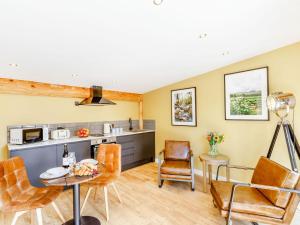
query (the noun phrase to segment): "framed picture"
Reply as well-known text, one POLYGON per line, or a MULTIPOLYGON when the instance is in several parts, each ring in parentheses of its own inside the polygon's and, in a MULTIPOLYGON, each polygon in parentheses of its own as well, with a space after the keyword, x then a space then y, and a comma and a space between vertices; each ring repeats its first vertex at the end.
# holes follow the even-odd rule
POLYGON ((225 120, 254 120, 265 121, 269 120, 269 114, 266 103, 266 99, 268 95, 268 67, 259 68, 250 70, 227 74, 224 75, 225 105, 225 120))
POLYGON ((173 90, 171 92, 171 107, 172 125, 175 126, 197 126, 196 107, 196 87, 193 87, 189 88, 173 90))

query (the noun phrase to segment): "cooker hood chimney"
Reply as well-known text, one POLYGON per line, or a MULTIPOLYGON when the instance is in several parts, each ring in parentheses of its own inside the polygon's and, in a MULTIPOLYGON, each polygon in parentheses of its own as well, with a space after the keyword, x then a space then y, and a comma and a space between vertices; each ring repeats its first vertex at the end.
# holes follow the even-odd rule
POLYGON ((76 107, 77 106, 81 105, 94 106, 112 105, 116 105, 117 104, 109 100, 104 98, 102 95, 102 86, 92 86, 90 89, 90 97, 87 98, 80 102, 75 102, 76 107))

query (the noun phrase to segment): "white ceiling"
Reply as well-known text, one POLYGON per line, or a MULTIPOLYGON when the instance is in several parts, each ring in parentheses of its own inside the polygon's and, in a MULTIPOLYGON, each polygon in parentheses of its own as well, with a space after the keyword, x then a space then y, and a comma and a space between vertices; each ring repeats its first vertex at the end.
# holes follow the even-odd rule
POLYGON ((155 6, 151 0, 12 0, 0 0, 0 77, 5 77, 79 86, 103 85, 105 89, 121 90, 141 93, 245 59, 288 44, 300 41, 300 0, 176 0, 165 0, 161 6, 155 6), (207 33, 207 37, 200 40, 199 35, 207 33), (18 67, 8 65, 18 63, 18 67), (79 77, 72 77, 75 73, 79 77))

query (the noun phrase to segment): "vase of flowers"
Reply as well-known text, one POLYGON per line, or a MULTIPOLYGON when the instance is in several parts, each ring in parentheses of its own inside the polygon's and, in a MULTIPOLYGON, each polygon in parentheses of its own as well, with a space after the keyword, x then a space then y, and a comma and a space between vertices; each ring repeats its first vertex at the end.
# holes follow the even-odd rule
POLYGON ((209 143, 210 147, 208 153, 211 156, 217 156, 219 154, 218 151, 217 145, 223 142, 224 140, 224 136, 223 134, 219 134, 215 132, 211 132, 207 135, 207 139, 209 143))

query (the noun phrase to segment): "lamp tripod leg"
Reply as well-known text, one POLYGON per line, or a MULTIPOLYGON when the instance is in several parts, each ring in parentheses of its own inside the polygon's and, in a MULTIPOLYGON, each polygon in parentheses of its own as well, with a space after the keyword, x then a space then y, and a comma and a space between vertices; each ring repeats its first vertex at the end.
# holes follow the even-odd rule
POLYGON ((295 146, 292 140, 290 131, 288 122, 287 124, 286 122, 284 125, 283 123, 283 128, 286 141, 288 149, 289 156, 291 164, 292 170, 296 172, 298 172, 297 164, 296 161, 294 151, 295 146))
POLYGON ((270 158, 272 154, 277 138, 282 124, 281 120, 277 125, 272 139, 269 149, 267 156, 267 158, 270 158))
POLYGON ((291 124, 288 123, 289 132, 290 132, 291 139, 295 148, 295 150, 297 154, 299 159, 300 159, 300 148, 297 138, 295 136, 294 131, 291 125, 291 124))

